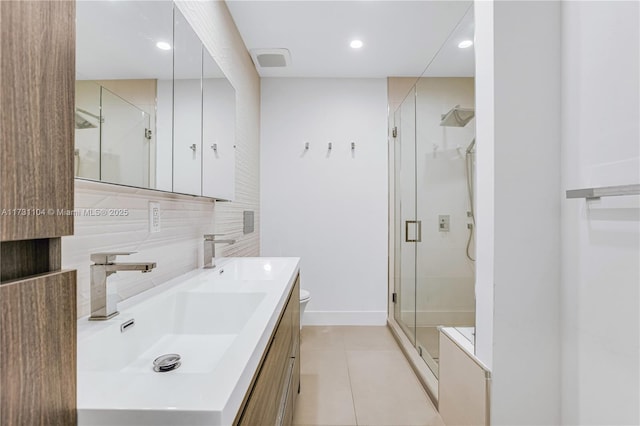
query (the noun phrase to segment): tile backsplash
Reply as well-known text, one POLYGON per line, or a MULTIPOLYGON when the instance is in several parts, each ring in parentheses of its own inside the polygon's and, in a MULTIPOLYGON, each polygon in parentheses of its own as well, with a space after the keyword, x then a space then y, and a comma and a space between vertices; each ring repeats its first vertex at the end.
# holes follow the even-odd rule
POLYGON ((201 266, 203 262, 203 234, 214 232, 214 201, 195 197, 173 196, 169 194, 139 189, 80 180, 76 180, 75 191, 75 235, 62 238, 62 257, 63 269, 76 269, 78 286, 78 317, 90 314, 90 254, 100 252, 137 252, 132 255, 119 257, 118 261, 126 262, 141 261, 154 261, 158 266, 150 273, 120 272, 109 277, 110 283, 114 285, 120 298, 125 299, 201 266), (149 202, 160 203, 160 232, 151 233, 149 225, 149 202), (96 215, 105 209, 106 215, 96 215))

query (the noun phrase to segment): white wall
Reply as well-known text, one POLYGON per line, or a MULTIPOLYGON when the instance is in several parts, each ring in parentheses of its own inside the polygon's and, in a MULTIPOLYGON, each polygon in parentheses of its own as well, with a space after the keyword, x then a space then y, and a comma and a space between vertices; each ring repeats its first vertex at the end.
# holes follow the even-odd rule
POLYGON ((493 10, 481 10, 485 5, 479 4, 476 16, 479 44, 476 83, 477 88, 478 164, 478 288, 479 298, 478 340, 483 349, 481 360, 492 366, 491 420, 493 425, 558 425, 560 420, 560 319, 559 314, 560 254, 560 2, 498 1, 492 4, 493 10), (488 64, 480 54, 493 51, 492 63, 488 64), (493 297, 493 311, 487 310, 486 297, 493 297), (493 252, 493 277, 488 276, 490 259, 493 252), (493 226, 493 239, 488 238, 487 230, 493 226), (491 344, 486 340, 492 334, 491 344))
POLYGON ((138 249, 137 260, 159 261, 157 270, 149 274, 122 274, 118 279, 123 283, 119 287, 121 297, 127 297, 165 281, 171 277, 199 266, 203 232, 215 232, 229 235, 237 241, 235 245, 219 246, 218 253, 222 256, 259 256, 260 226, 259 138, 260 112, 260 81, 250 57, 224 2, 205 2, 177 1, 178 6, 197 32, 236 90, 236 202, 215 204, 215 218, 211 201, 194 198, 175 199, 172 195, 95 183, 76 181, 76 207, 128 208, 132 213, 128 218, 116 217, 109 218, 75 217, 76 236, 63 237, 62 263, 64 269, 78 269, 78 316, 88 315, 88 260, 90 252, 138 249), (151 235, 148 230, 148 200, 161 202, 161 220, 163 232, 151 235), (243 236, 243 210, 255 210, 256 221, 255 232, 243 236), (166 253, 174 253, 176 258, 165 258, 166 253))
MULTIPOLYGON (((562 423, 568 425, 635 425, 640 423, 640 196, 603 198, 598 201, 562 200, 562 423)), ((640 183, 640 53, 640 7, 638 2, 564 2, 562 11, 563 87, 562 189, 640 183)))
POLYGON ((301 256, 301 287, 310 290, 312 297, 305 313, 305 324, 385 324, 387 313, 387 104, 385 79, 262 79, 261 160, 262 192, 262 256, 301 256), (327 151, 327 141, 333 142, 332 152, 327 151), (310 149, 304 152, 304 143, 309 141, 310 149), (355 150, 351 152, 350 141, 356 142, 355 150))
POLYGON ((537 4, 533 2, 476 2, 477 103, 479 197, 477 351, 482 361, 493 366, 492 424, 632 425, 640 422, 640 201, 637 196, 606 198, 597 201, 566 199, 565 189, 640 183, 640 5, 636 2, 598 2, 574 1, 537 4))
POLYGON ((475 26, 476 80, 475 94, 476 98, 476 139, 477 143, 476 156, 476 279, 475 285, 476 303, 476 333, 475 346, 476 356, 491 370, 493 362, 494 257, 494 109, 494 66, 493 1, 476 1, 474 5, 475 26))

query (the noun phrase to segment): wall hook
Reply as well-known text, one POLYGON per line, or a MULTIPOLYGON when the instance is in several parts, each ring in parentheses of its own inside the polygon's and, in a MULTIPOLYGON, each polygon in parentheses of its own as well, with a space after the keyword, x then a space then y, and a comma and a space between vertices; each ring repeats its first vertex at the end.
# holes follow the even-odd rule
POLYGON ((355 150, 355 142, 351 142, 351 150, 355 150))
POLYGON ((330 142, 328 142, 328 150, 332 150, 332 143, 330 142))
POLYGON ((309 142, 305 142, 305 146, 304 148, 305 150, 309 150, 309 144, 310 146, 309 142))
POLYGON ((213 143, 215 144, 211 145, 211 149, 213 149, 213 151, 217 153, 218 147, 217 143, 213 143))

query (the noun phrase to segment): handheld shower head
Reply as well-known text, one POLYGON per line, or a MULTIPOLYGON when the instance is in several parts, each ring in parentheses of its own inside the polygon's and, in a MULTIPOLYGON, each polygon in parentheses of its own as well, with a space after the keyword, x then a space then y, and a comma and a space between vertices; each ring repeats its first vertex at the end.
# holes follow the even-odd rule
POLYGON ((476 142, 476 138, 474 137, 469 145, 466 150, 466 154, 470 154, 475 146, 476 142))

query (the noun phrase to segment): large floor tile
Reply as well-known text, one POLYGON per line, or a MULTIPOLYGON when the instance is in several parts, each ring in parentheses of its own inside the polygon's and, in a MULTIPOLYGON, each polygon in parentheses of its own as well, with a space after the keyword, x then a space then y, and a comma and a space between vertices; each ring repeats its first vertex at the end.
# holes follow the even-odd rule
POLYGON ((300 354, 301 366, 301 374, 312 374, 321 375, 324 380, 332 382, 339 381, 349 382, 349 376, 346 351, 341 350, 319 350, 315 351, 305 351, 300 354))
POLYGON ((398 351, 347 351, 347 358, 357 421, 359 425, 379 425, 394 426, 425 425, 434 426, 443 424, 439 415, 420 384, 403 355, 398 351))
POLYGON ((399 351, 400 349, 387 326, 344 326, 339 328, 341 329, 344 341, 346 351, 355 350, 395 350, 399 351))
POLYGON ((301 390, 294 415, 294 426, 360 425, 379 426, 411 426, 415 425, 444 426, 441 419, 407 362, 387 327, 310 327, 304 326, 301 335, 301 390))
POLYGON ((310 375, 301 375, 301 392, 298 397, 294 414, 293 425, 356 425, 356 418, 350 389, 348 385, 346 387, 338 386, 322 386, 317 383, 318 377, 310 375))
POLYGON ((355 425, 356 422, 345 351, 306 351, 301 354, 301 391, 297 401, 294 417, 294 424, 299 425, 355 425))
POLYGON ((340 327, 318 326, 303 326, 301 333, 301 351, 326 350, 345 350, 342 330, 340 327))

